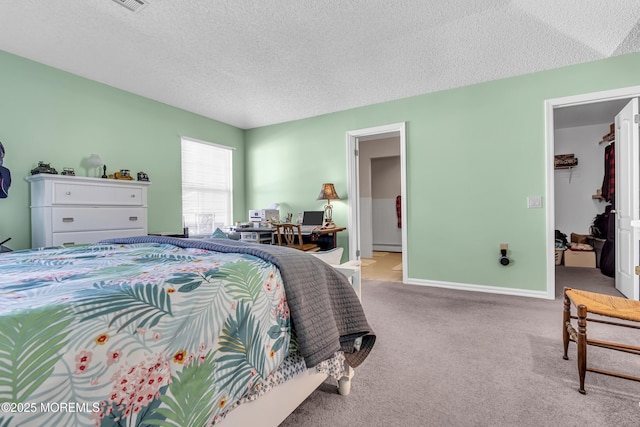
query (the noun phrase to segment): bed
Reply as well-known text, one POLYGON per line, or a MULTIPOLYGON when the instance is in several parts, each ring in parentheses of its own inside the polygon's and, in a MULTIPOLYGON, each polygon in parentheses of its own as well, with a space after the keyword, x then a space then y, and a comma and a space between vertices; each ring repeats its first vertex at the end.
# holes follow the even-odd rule
POLYGON ((258 420, 261 425, 276 425, 327 377, 334 377, 346 395, 353 371, 367 356, 376 340, 357 298, 346 277, 324 262, 302 252, 286 248, 220 239, 198 240, 143 236, 134 238, 114 239, 97 244, 14 252, 0 255, 0 426, 30 425, 125 426, 152 425, 167 426, 244 425, 258 420))

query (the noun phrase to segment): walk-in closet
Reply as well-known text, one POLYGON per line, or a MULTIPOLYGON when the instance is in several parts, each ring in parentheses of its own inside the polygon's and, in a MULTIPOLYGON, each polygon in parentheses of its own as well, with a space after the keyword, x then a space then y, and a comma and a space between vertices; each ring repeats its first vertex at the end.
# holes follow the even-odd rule
POLYGON ((554 164, 556 251, 556 277, 569 278, 580 275, 581 279, 590 276, 608 286, 614 286, 615 267, 610 272, 610 257, 616 257, 610 250, 611 242, 607 243, 606 238, 613 239, 616 231, 610 229, 615 220, 609 211, 613 208, 615 193, 615 164, 614 160, 615 141, 614 120, 617 113, 628 103, 627 99, 587 104, 557 109, 554 113, 554 164), (559 241, 566 237, 566 246, 559 241))

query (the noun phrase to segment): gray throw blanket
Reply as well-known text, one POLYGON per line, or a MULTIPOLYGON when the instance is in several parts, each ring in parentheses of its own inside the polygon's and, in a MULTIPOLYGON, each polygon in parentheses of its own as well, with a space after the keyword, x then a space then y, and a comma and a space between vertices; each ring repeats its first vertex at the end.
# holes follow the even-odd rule
POLYGON ((361 364, 368 355, 375 342, 375 335, 369 326, 358 298, 346 277, 326 263, 299 250, 277 246, 250 243, 225 239, 185 239, 155 236, 142 236, 104 240, 100 243, 122 244, 145 243, 165 243, 186 248, 196 248, 226 253, 240 253, 253 255, 275 264, 280 270, 283 280, 292 320, 296 333, 299 349, 308 367, 312 367, 322 361, 332 357, 336 351, 343 350, 350 366, 354 368, 361 364), (355 339, 363 337, 359 350, 354 347, 355 339))

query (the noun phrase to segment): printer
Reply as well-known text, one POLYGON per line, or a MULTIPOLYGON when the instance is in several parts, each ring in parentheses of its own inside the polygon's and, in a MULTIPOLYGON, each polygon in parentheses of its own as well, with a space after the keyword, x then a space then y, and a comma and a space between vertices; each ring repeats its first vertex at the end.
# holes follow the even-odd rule
POLYGON ((269 222, 276 223, 280 221, 279 210, 275 209, 261 209, 257 210, 249 210, 249 221, 253 223, 260 223, 269 222))

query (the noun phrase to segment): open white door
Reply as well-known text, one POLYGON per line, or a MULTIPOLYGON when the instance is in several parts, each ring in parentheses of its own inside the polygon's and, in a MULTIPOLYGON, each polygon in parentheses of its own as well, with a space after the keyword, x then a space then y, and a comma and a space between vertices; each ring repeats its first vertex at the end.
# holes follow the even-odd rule
POLYGON ((635 273, 635 267, 640 265, 640 228, 633 227, 640 218, 640 165, 639 108, 638 98, 633 98, 615 118, 615 152, 616 174, 615 197, 616 223, 615 248, 616 270, 616 288, 629 299, 640 300, 639 282, 638 277, 635 273))
POLYGON ((360 198, 360 191, 358 183, 358 179, 360 172, 358 152, 359 152, 359 141, 357 136, 347 134, 348 162, 348 196, 350 200, 349 207, 348 229, 349 231, 349 255, 348 260, 360 260, 361 256, 361 230, 360 217, 361 213, 360 198))

